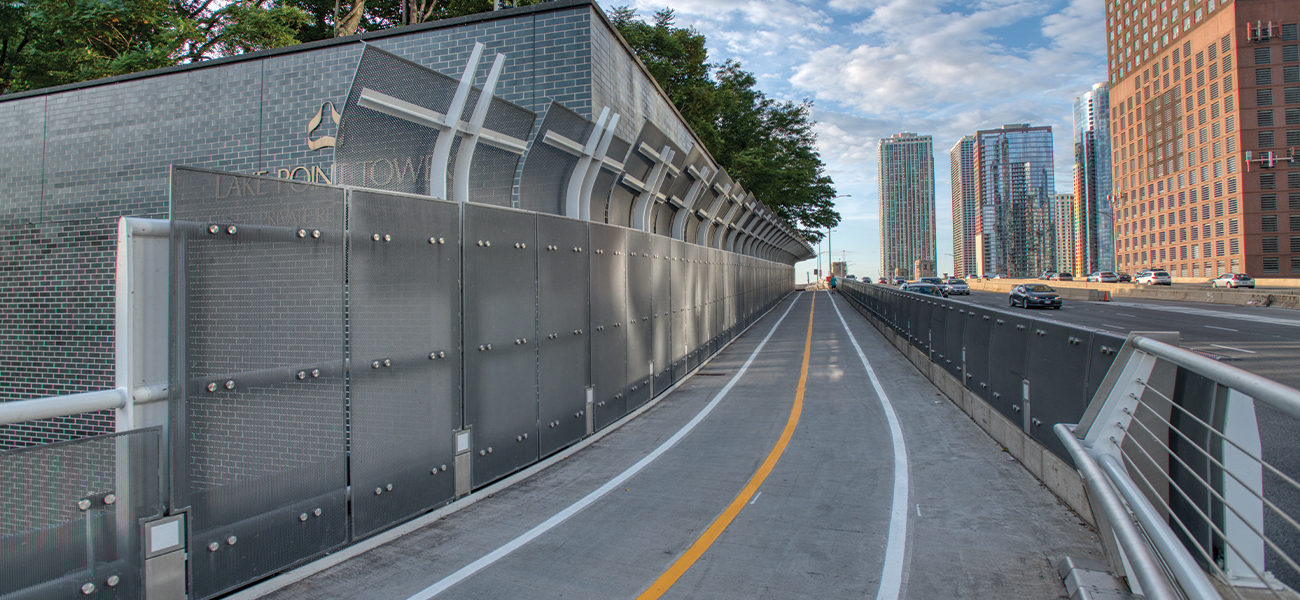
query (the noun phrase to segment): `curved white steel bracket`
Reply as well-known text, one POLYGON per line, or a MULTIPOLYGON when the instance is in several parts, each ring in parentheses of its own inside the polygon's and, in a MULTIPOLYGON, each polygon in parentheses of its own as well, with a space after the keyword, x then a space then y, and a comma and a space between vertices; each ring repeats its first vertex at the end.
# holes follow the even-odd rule
MULTIPOLYGON (((494 91, 504 64, 505 55, 497 53, 487 79, 481 91, 468 127, 463 130, 461 143, 453 171, 453 201, 464 202, 469 201, 469 183, 470 167, 475 149, 483 131, 483 125, 493 97, 494 91)), ((472 80, 473 72, 468 70, 468 80, 472 80)))
POLYGON ((433 197, 448 199, 447 188, 447 165, 455 136, 451 135, 455 130, 471 89, 473 78, 485 47, 482 43, 475 43, 455 93, 439 129, 440 134, 436 140, 429 171, 429 192, 433 197))
POLYGON ((654 165, 647 177, 644 188, 638 196, 634 204, 632 212, 632 228, 644 231, 649 231, 650 215, 656 202, 665 200, 659 190, 672 167, 671 161, 675 153, 667 143, 657 152, 643 142, 638 149, 641 154, 650 159, 654 165))
POLYGON ((682 202, 684 208, 678 211, 674 218, 671 235, 673 239, 685 240, 685 231, 687 219, 693 215, 693 208, 699 197, 707 186, 707 181, 711 172, 709 167, 705 166, 702 170, 697 170, 692 166, 688 166, 685 173, 692 178, 693 182, 682 202))

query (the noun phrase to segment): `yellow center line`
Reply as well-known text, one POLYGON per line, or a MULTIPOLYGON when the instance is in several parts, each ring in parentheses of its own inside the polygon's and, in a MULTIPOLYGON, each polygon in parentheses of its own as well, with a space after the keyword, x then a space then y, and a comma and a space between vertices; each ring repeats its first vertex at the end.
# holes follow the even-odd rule
POLYGON ((788 445, 800 418, 808 374, 816 293, 813 294, 800 376, 792 408, 785 427, 780 437, 765 460, 740 493, 718 518, 707 528, 690 548, 642 594, 638 596, 638 600, 657 600, 684 575, 731 523, 755 493, 770 473, 788 445))

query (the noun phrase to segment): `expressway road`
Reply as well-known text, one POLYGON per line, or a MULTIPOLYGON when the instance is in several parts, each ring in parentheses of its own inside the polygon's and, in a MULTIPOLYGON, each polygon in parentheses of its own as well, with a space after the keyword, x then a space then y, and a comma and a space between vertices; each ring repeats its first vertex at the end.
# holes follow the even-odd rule
MULTIPOLYGON (((1035 318, 1048 319, 1124 335, 1132 331, 1176 331, 1180 333, 1181 346, 1300 390, 1300 311, 1290 309, 1128 299, 1110 302, 1066 301, 1060 310, 1010 308, 1006 293, 972 291, 970 296, 952 296, 951 300, 1015 311, 1032 310, 1035 318)), ((1264 459, 1291 477, 1300 478, 1300 422, 1261 403, 1256 404, 1264 459)), ((1300 516, 1300 492, 1271 475, 1265 477, 1265 495, 1293 517, 1300 516)), ((1300 558, 1300 534, 1276 517, 1266 518, 1266 529, 1292 557, 1300 558)), ((1300 576, 1270 556, 1268 564, 1276 575, 1295 589, 1300 589, 1300 576)))

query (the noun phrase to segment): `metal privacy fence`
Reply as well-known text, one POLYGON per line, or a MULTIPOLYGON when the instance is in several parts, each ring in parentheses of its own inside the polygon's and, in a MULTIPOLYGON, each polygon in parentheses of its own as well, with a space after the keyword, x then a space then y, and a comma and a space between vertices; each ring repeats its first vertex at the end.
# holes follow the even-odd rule
POLYGON ((1111 366, 1126 338, 1049 320, 1033 318, 1022 312, 1007 312, 941 298, 843 280, 837 285, 840 293, 860 304, 961 382, 968 389, 1042 445, 1072 465, 1069 452, 1052 431, 1053 424, 1078 422, 1111 366))
POLYGON ((677 381, 792 289, 791 267, 640 231, 499 207, 178 168, 173 172, 172 253, 171 511, 188 513, 192 598, 210 597, 374 533, 512 473, 619 419, 677 381))

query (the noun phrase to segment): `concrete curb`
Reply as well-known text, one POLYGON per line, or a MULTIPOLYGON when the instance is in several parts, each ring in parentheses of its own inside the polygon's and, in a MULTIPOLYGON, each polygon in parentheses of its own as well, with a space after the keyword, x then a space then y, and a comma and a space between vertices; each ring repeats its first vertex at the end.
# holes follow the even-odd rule
POLYGON ((928 379, 954 404, 960 408, 989 436, 1003 446, 1010 455, 1016 458, 1025 469, 1062 500, 1082 519, 1095 528, 1095 524, 1082 479, 1077 471, 968 389, 957 379, 864 308, 847 296, 842 295, 855 310, 865 318, 928 379))
MULTIPOLYGON (((1102 301, 1101 292, 1109 292, 1111 298, 1128 298, 1248 306, 1269 306, 1283 308, 1300 309, 1300 295, 1289 291, 1268 292, 1268 288, 1257 290, 1211 289, 1197 288, 1193 289, 1129 284, 1108 284, 1073 281, 1065 282, 1051 281, 1047 283, 1060 292, 1063 298, 1070 300, 1102 301)), ((993 292, 1008 292, 1017 285, 1038 280, 967 280, 971 289, 993 292)))

